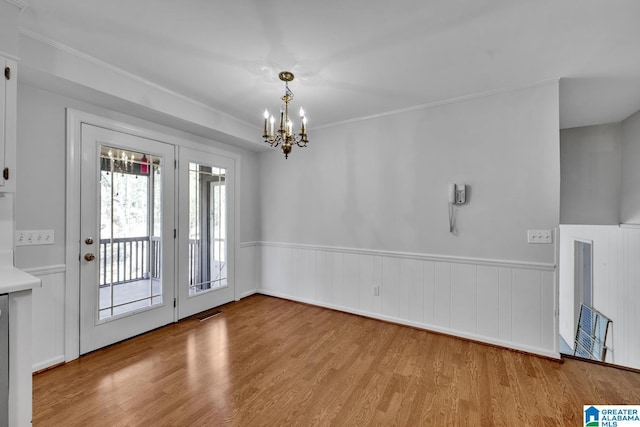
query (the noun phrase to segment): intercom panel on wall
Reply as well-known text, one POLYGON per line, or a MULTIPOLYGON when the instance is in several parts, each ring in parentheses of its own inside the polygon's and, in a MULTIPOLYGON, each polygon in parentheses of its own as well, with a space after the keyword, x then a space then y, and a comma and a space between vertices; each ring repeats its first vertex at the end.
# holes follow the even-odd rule
POLYGON ((453 183, 449 185, 449 203, 458 205, 466 203, 466 184, 453 184, 453 183))
POLYGON ((463 205, 466 203, 467 197, 467 186, 464 184, 458 184, 450 183, 448 189, 448 195, 449 217, 449 231, 453 234, 457 234, 455 223, 456 222, 455 217, 456 206, 463 205))

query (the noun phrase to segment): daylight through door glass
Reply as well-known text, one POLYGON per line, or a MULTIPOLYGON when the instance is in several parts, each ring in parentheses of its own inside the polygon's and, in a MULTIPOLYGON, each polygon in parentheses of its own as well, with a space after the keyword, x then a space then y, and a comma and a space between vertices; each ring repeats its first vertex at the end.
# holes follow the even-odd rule
POLYGON ((226 169, 192 163, 189 166, 189 296, 217 289, 227 286, 226 241, 226 169))
POLYGON ((161 226, 161 158, 152 155, 113 147, 101 146, 100 151, 100 231, 98 312, 100 321, 131 312, 138 311, 162 304, 161 265, 162 253, 161 226))

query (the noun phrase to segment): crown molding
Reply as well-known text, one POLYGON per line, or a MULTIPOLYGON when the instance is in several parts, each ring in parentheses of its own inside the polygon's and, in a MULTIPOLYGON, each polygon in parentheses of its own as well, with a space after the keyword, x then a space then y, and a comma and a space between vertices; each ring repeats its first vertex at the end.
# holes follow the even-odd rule
POLYGON ((540 86, 559 83, 560 78, 551 78, 525 84, 500 88, 488 91, 480 92, 436 101, 404 108, 341 121, 329 123, 324 125, 314 126, 314 129, 330 128, 342 125, 350 124, 373 119, 403 114, 414 111, 423 110, 450 104, 484 98, 502 94, 524 90, 540 86))
POLYGON ((121 76, 138 82, 144 85, 172 96, 211 112, 225 117, 238 123, 254 128, 258 128, 254 123, 250 123, 230 114, 215 108, 209 105, 167 88, 138 75, 125 70, 119 67, 62 43, 27 28, 23 27, 19 27, 19 34, 52 47, 57 50, 66 54, 110 71, 121 76))
POLYGON ((17 56, 3 51, 0 51, 0 56, 10 59, 19 63, 20 57, 17 56))
POLYGON ((20 14, 26 9, 29 7, 28 3, 22 0, 5 0, 6 2, 15 6, 19 8, 20 10, 20 14))

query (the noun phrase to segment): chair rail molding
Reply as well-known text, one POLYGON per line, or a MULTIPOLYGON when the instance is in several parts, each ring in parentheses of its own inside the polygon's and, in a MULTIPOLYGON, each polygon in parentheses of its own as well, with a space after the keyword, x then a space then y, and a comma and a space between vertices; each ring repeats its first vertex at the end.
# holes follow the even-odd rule
POLYGON ((26 272, 35 276, 40 276, 52 274, 65 273, 66 271, 66 264, 57 264, 53 265, 50 265, 34 267, 22 268, 21 269, 26 272))
POLYGON ((279 247, 295 249, 317 250, 321 251, 383 256, 398 258, 457 263, 489 266, 532 269, 546 271, 555 271, 557 265, 553 263, 543 263, 512 260, 500 260, 481 258, 453 256, 436 254, 429 254, 379 250, 366 249, 303 244, 278 242, 259 241, 255 242, 242 243, 245 245, 253 245, 265 247, 279 247))

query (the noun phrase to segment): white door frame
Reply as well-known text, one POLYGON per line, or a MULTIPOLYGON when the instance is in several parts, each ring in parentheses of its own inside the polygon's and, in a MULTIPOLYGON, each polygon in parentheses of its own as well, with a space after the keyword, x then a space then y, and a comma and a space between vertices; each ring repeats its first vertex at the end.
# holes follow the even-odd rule
MULTIPOLYGON (((235 162, 235 188, 234 209, 235 213, 234 230, 235 239, 229 250, 234 252, 234 256, 238 260, 239 248, 240 212, 241 168, 240 155, 235 153, 190 140, 170 135, 163 132, 73 109, 66 108, 66 143, 67 147, 66 166, 66 210, 65 231, 66 245, 65 251, 66 277, 64 312, 64 350, 66 362, 76 359, 80 356, 80 299, 79 260, 81 248, 80 243, 80 187, 81 145, 81 127, 83 123, 166 143, 179 147, 183 146, 230 158, 235 162)), ((236 271, 228 271, 229 279, 234 281, 237 276, 236 271)), ((235 286, 234 300, 239 300, 238 286, 235 286)), ((149 127, 162 128, 159 124, 148 123, 149 127)), ((179 220, 179 206, 176 206, 176 220, 179 220)), ((177 271, 177 256, 174 268, 174 277, 177 271)), ((177 320, 177 310, 174 314, 174 320, 177 320)), ((132 121, 139 120, 132 117, 132 121)))

